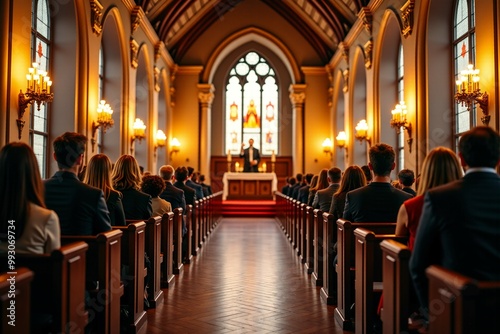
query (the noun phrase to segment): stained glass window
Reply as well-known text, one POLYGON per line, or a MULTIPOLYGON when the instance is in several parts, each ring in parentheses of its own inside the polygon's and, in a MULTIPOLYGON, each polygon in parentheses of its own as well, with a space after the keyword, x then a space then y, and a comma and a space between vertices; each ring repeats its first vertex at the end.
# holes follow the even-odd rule
MULTIPOLYGON (((454 56, 454 74, 456 79, 458 79, 462 70, 467 69, 468 65, 475 63, 475 4, 474 0, 458 0, 456 3, 454 25, 454 38, 453 42, 454 56)), ((473 105, 469 111, 466 106, 462 106, 459 102, 455 102, 454 132, 456 144, 460 135, 476 125, 476 107, 473 105)))
MULTIPOLYGON (((50 38, 50 24, 49 5, 47 0, 33 0, 32 7, 32 19, 31 48, 32 62, 38 63, 38 69, 49 72, 50 38)), ((48 107, 46 103, 38 106, 35 102, 31 107, 31 119, 29 128, 30 138, 30 143, 37 158, 42 178, 47 178, 47 156, 48 134, 48 107)))
POLYGON ((266 155, 278 154, 278 123, 279 119, 278 84, 274 69, 269 64, 267 60, 256 52, 251 51, 237 61, 230 71, 226 82, 225 103, 225 153, 239 154, 243 143, 247 144, 249 139, 253 138, 255 147, 261 150, 261 154, 266 155))
MULTIPOLYGON (((400 42, 398 57, 397 82, 398 80, 398 101, 404 101, 404 66, 403 47, 400 42)), ((404 169, 404 145, 405 143, 404 138, 405 132, 402 128, 400 132, 401 133, 397 134, 397 138, 398 166, 398 170, 404 169)))

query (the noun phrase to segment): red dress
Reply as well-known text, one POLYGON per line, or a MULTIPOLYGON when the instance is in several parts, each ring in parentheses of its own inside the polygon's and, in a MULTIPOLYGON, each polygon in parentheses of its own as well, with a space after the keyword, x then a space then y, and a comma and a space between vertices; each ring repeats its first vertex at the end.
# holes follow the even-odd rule
POLYGON ((423 208, 424 200, 424 196, 420 195, 408 200, 404 202, 408 217, 408 225, 407 227, 409 232, 408 249, 413 250, 416 234, 417 228, 419 223, 423 208))

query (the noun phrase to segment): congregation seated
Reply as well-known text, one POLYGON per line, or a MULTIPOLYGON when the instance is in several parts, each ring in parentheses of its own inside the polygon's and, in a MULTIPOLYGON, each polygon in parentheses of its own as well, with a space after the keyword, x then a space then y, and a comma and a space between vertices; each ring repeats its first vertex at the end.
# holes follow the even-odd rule
POLYGON ((308 205, 312 206, 314 210, 315 209, 319 209, 319 205, 318 202, 314 203, 315 196, 317 191, 327 188, 329 186, 328 181, 328 170, 326 169, 322 169, 318 175, 318 177, 317 181, 315 185, 310 187, 308 201, 308 205))
POLYGON ((409 169, 402 169, 398 174, 398 182, 400 186, 403 191, 408 193, 414 197, 415 195, 416 197, 416 192, 412 187, 412 186, 415 182, 415 175, 413 171, 409 169))
POLYGON ((201 174, 199 176, 199 183, 203 188, 204 193, 206 197, 207 196, 214 194, 213 193, 211 186, 205 183, 206 177, 205 179, 205 175, 201 174))
POLYGON ((342 172, 338 167, 333 167, 328 170, 327 175, 328 187, 317 191, 314 198, 312 206, 317 207, 324 212, 328 212, 330 208, 331 203, 333 195, 339 188, 342 174, 342 172))
POLYGON ((113 169, 112 180, 114 188, 122 193, 123 198, 122 200, 126 220, 148 220, 152 215, 152 200, 151 196, 140 191, 141 177, 139 166, 136 159, 130 155, 122 155, 116 162, 113 169))
POLYGON ((47 208, 54 210, 58 216, 62 235, 94 235, 111 229, 111 224, 108 210, 102 190, 96 188, 88 185, 80 181, 77 176, 79 169, 83 162, 84 158, 85 146, 88 139, 83 135, 72 132, 66 132, 53 141, 54 157, 57 163, 59 169, 52 178, 45 180, 44 184, 45 188, 45 200, 47 208))
POLYGON ((126 226, 125 215, 122 200, 122 194, 113 188, 111 177, 112 169, 112 165, 110 159, 104 154, 95 154, 90 160, 87 166, 83 182, 89 185, 100 189, 103 191, 110 217, 111 225, 114 226, 126 226))
POLYGON ((49 253, 60 247, 60 229, 58 217, 54 211, 45 208, 43 188, 37 160, 30 146, 20 142, 13 142, 4 146, 0 151, 0 252, 7 252, 9 244, 15 244, 15 252, 20 254, 25 253, 31 253, 38 254, 49 253))
POLYGON ((197 179, 196 178, 196 174, 193 167, 187 167, 188 172, 188 176, 185 183, 186 185, 187 186, 195 190, 196 195, 196 199, 200 200, 205 197, 204 196, 203 190, 202 186, 196 183, 197 179))

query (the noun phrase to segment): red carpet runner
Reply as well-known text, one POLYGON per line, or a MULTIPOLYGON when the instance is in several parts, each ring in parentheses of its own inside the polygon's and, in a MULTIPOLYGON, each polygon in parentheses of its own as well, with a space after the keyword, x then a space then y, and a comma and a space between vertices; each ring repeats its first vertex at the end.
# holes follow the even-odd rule
POLYGON ((272 200, 247 201, 245 200, 227 200, 223 201, 222 210, 222 215, 226 217, 275 217, 276 213, 276 202, 272 200))

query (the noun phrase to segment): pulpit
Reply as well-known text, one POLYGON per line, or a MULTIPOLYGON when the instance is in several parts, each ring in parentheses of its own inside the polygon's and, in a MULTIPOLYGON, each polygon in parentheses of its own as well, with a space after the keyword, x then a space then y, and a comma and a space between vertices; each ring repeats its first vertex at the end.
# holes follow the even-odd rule
POLYGON ((275 173, 243 173, 225 172, 223 178, 223 200, 274 200, 274 194, 277 190, 277 178, 275 173))

